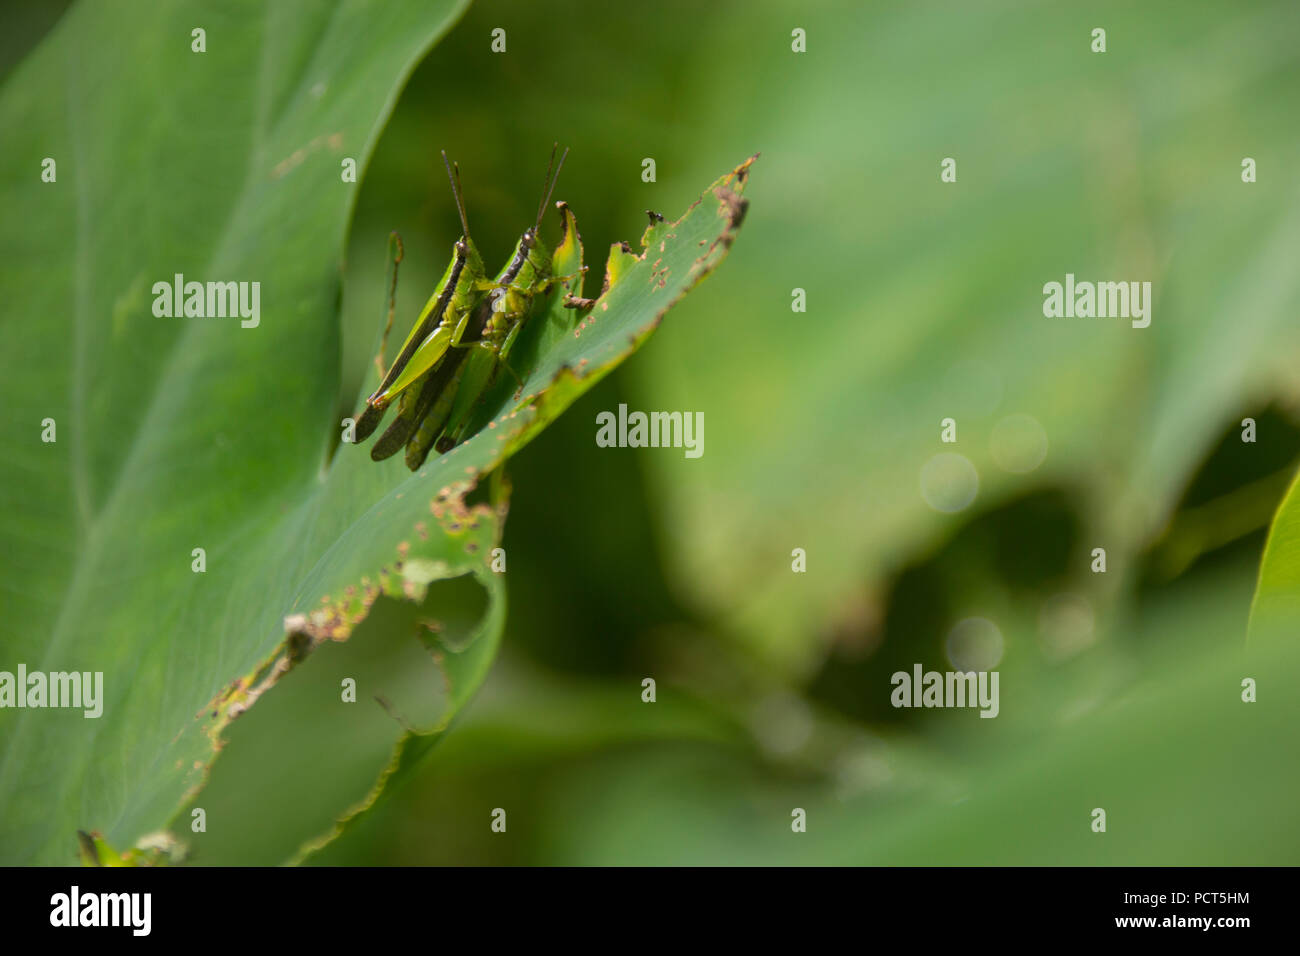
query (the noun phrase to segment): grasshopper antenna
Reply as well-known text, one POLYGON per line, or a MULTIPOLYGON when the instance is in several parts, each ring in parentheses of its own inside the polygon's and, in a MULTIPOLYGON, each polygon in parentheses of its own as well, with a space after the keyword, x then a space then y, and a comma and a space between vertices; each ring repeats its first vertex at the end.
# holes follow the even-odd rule
POLYGON ((540 204, 534 228, 534 235, 540 227, 540 222, 558 181, 558 177, 569 151, 567 147, 561 156, 558 165, 555 164, 555 154, 558 149, 558 142, 554 143, 544 186, 544 196, 540 204), (552 178, 552 168, 554 168, 554 175, 552 178))
POLYGON ((464 232, 464 237, 469 238, 469 231, 463 199, 463 194, 460 182, 458 164, 449 163, 445 149, 441 153, 453 191, 454 196, 464 232))

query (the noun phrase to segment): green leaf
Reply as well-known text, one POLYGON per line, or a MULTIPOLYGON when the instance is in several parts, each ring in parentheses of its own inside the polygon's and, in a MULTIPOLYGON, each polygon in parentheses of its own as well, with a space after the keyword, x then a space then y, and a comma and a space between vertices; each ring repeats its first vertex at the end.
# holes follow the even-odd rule
POLYGON ((77 857, 77 830, 98 831, 119 850, 166 823, 213 757, 213 737, 264 662, 285 660, 285 617, 326 609, 343 629, 363 612, 361 583, 401 592, 401 575, 378 572, 396 564, 399 527, 412 538, 409 555, 446 560, 445 575, 473 572, 494 587, 465 544, 493 541, 496 521, 422 542, 411 530, 418 513, 437 529, 424 500, 365 510, 395 482, 390 474, 322 468, 338 430, 333 407, 338 375, 337 303, 345 227, 357 186, 340 175, 345 158, 364 166, 405 77, 465 6, 450 0, 408 8, 380 2, 198 5, 82 4, 73 9, 0 91, 0 120, 14 135, 3 159, 4 260, 0 267, 0 296, 6 303, 4 479, 3 669, 103 671, 103 716, 93 720, 69 710, 0 710, 0 851, 9 862, 70 862, 77 857), (180 273, 191 280, 260 282, 260 323, 244 329, 238 319, 156 318, 152 285, 180 273), (43 157, 56 160, 56 182, 40 181, 43 157), (55 421, 57 443, 41 442, 41 421, 55 421), (196 547, 206 552, 206 573, 190 570, 196 547), (205 30, 205 53, 191 51, 195 28, 205 30), (221 700, 237 679, 246 687, 221 700))
POLYGON ((466 502, 480 480, 637 346, 671 304, 720 261, 736 229, 745 170, 726 176, 681 221, 646 232, 663 249, 633 262, 575 338, 576 315, 552 296, 519 356, 530 386, 519 400, 500 390, 481 434, 412 475, 396 460, 375 466, 363 449, 338 444, 339 302, 344 231, 357 186, 340 176, 345 158, 363 168, 406 75, 465 6, 452 3, 348 3, 143 9, 126 3, 78 5, 0 91, 0 122, 22 138, 2 162, 5 217, 0 296, 6 304, 4 477, 0 670, 103 672, 102 717, 70 709, 0 709, 0 858, 7 862, 70 863, 89 846, 100 859, 188 858, 198 863, 298 860, 377 794, 389 774, 427 751, 483 679, 503 632, 505 583, 486 560, 501 537, 507 486, 494 481, 489 501, 466 502), (162 318, 154 314, 154 285, 182 273, 187 281, 260 282, 260 322, 248 328, 237 318, 162 318), (56 159, 56 182, 41 182, 41 158, 56 159), (204 28, 206 52, 191 52, 191 30, 204 28), (54 419, 57 441, 42 442, 43 419, 54 419))
MULTIPOLYGON (((910 556, 941 546, 969 518, 1045 487, 1066 489, 1117 570, 1130 569, 1163 528, 1198 464, 1228 427, 1274 399, 1291 407, 1299 394, 1300 276, 1292 266, 1300 225, 1291 176, 1241 182, 1241 158, 1295 155, 1300 129, 1289 122, 1300 79, 1278 25, 1298 23, 1294 6, 1189 8, 1175 29, 1156 7, 1126 7, 1108 27, 1110 35, 1147 37, 1142 56, 1090 53, 1067 7, 1046 3, 994 28, 977 5, 957 7, 938 32, 927 8, 903 4, 826 9, 800 23, 818 43, 806 56, 770 40, 772 11, 759 9, 743 28, 725 16, 700 28, 699 47, 753 42, 756 68, 701 74, 726 114, 663 133, 678 155, 705 156, 736 136, 759 137, 772 164, 753 197, 765 214, 747 230, 745 257, 684 306, 688 315, 628 372, 629 401, 685 402, 726 426, 727 450, 682 468, 667 456, 646 456, 675 594, 775 666, 802 674, 819 666, 826 636, 862 599, 862 582, 886 579, 910 556), (1150 280, 1155 300, 1150 327, 1141 330, 1122 320, 1044 318, 1042 286, 1071 272, 1081 279, 1150 280), (942 451, 963 455, 979 474, 978 494, 957 516, 932 510, 920 492, 921 468, 942 451), (1024 474, 1004 468, 995 450, 1016 435, 1017 414, 1036 418, 1048 443, 1042 465, 1024 474), (858 90, 853 109, 870 123, 845 122, 834 88, 858 90), (1180 92, 1176 103, 1163 99, 1149 83, 1153 70, 1180 92), (881 75, 925 77, 905 98, 881 75), (940 421, 950 415, 959 423, 956 446, 940 444, 940 421), (790 550, 806 549, 810 574, 790 574, 790 550), (957 159, 957 182, 939 181, 943 157, 957 159), (807 291, 807 313, 790 313, 793 288, 807 291), (743 341, 743 360, 721 358, 743 341), (664 396, 676 378, 683 397, 664 396)), ((1094 595, 1101 608, 1128 591, 1124 586, 1094 595)))
POLYGON ((1252 640, 1274 637, 1295 641, 1296 625, 1300 623, 1300 475, 1292 483, 1273 520, 1260 567, 1258 581, 1251 608, 1249 635, 1252 640))

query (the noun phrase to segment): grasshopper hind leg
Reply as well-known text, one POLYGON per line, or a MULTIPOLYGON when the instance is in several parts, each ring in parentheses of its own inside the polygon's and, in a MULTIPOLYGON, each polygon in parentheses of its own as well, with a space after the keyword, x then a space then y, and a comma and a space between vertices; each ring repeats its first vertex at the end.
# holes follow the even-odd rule
POLYGON ((423 464, 431 449, 435 447, 435 439, 440 435, 451 412, 454 395, 464 371, 464 362, 458 364, 449 381, 438 393, 416 430, 407 443, 405 461, 408 468, 412 471, 417 471, 423 464))
POLYGON ((375 431, 383 417, 387 406, 367 404, 365 408, 356 420, 354 428, 354 443, 360 443, 364 441, 375 431))
POLYGON ((375 462, 382 461, 390 457, 403 446, 419 422, 417 396, 422 392, 421 388, 412 388, 402 393, 398 400, 398 415, 371 448, 370 455, 375 462))

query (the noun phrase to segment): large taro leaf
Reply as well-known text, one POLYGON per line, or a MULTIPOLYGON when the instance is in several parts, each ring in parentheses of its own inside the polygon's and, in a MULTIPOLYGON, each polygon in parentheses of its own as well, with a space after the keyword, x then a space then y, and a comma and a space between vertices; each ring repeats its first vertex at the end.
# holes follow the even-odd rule
MULTIPOLYGON (((489 505, 464 499, 486 473, 634 348, 669 306, 725 255, 742 207, 743 172, 723 178, 687 217, 648 234, 664 255, 634 260, 580 329, 553 295, 518 353, 531 387, 518 403, 507 389, 480 436, 410 475, 398 459, 375 466, 363 449, 337 445, 339 275, 345 226, 355 186, 339 175, 345 157, 363 165, 406 73, 459 12, 462 4, 353 3, 154 10, 101 4, 75 8, 0 92, 0 122, 21 147, 5 150, 3 255, 5 440, 0 670, 103 672, 102 717, 87 719, 76 709, 0 710, 0 858, 6 862, 72 862, 80 829, 121 850, 170 826, 196 862, 276 862, 298 858, 377 791, 388 771, 428 748, 482 679, 504 628, 504 579, 485 560, 500 537, 505 495, 499 482, 489 505), (260 282, 260 322, 154 316, 152 285, 180 273, 190 280, 260 282), (41 158, 57 160, 57 181, 40 182, 41 158), (207 830, 191 833, 191 806, 204 808, 207 830), (205 29, 206 53, 191 52, 192 29, 205 29), (55 420, 57 442, 40 440, 45 418, 55 420), (356 681, 356 704, 344 701, 343 678, 356 681)), ((572 215, 558 258, 569 272, 581 261, 572 215)))
MULTIPOLYGON (((325 482, 322 467, 337 426, 331 420, 338 369, 337 301, 345 225, 357 186, 341 175, 345 158, 364 164, 405 77, 465 4, 449 0, 407 7, 377 2, 197 5, 86 4, 73 8, 0 93, 0 125, 5 129, 3 262, 5 438, 2 667, 104 672, 103 716, 92 720, 68 710, 0 711, 0 858, 10 862, 75 860, 75 829, 99 829, 114 843, 127 843, 162 824, 211 759, 213 745, 194 715, 234 678, 251 673, 284 639, 283 618, 391 558, 398 514, 379 532, 337 547, 340 537, 393 479, 373 472, 325 482), (152 286, 179 273, 191 280, 260 282, 260 321, 155 317, 152 286), (41 442, 41 421, 54 419, 58 442, 41 442), (40 181, 42 158, 55 160, 56 181, 40 181), (206 550, 206 573, 191 570, 195 548, 206 550)), ((429 543, 430 556, 457 549, 449 537, 429 543)), ((447 574, 479 565, 461 550, 447 574)))

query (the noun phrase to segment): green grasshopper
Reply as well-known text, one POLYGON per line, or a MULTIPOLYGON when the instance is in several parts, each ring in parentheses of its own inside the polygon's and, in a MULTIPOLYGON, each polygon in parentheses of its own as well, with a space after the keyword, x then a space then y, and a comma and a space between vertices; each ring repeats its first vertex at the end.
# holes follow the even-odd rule
POLYGON ((455 389, 449 389, 440 397, 446 414, 426 416, 408 448, 407 463, 413 470, 421 466, 432 444, 443 454, 461 441, 475 411, 503 367, 519 380, 506 361, 537 297, 574 276, 552 276, 552 256, 539 236, 540 224, 568 153, 567 148, 555 164, 556 143, 552 153, 534 225, 522 233, 508 262, 497 275, 487 296, 476 308, 466 341, 477 347, 471 356, 453 371, 455 389))
MULTIPOLYGON (((354 442, 362 442, 375 430, 394 398, 399 398, 399 412, 397 418, 371 449, 371 458, 377 461, 386 459, 406 443, 448 381, 459 361, 460 352, 452 363, 441 361, 453 344, 458 344, 468 321, 492 284, 487 281, 481 257, 470 236, 457 167, 453 170, 444 150, 442 156, 450 180, 464 232, 453 248, 453 256, 442 279, 422 310, 398 354, 377 388, 366 401, 366 408, 355 423, 354 442)), ((396 261, 390 295, 390 321, 396 282, 396 261)), ((383 339, 385 345, 389 329, 385 328, 383 339)), ((400 242, 397 262, 401 258, 400 242)))

